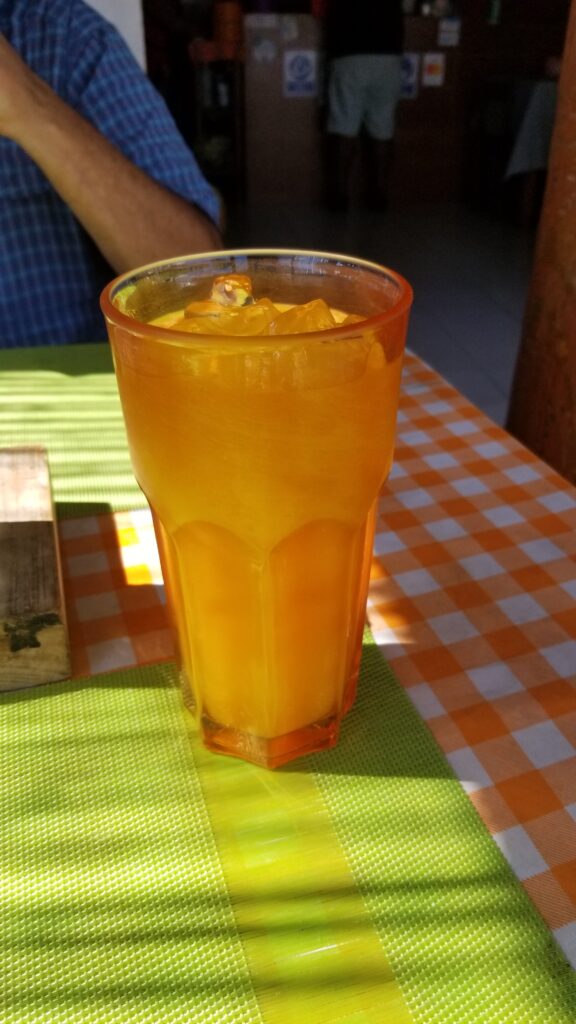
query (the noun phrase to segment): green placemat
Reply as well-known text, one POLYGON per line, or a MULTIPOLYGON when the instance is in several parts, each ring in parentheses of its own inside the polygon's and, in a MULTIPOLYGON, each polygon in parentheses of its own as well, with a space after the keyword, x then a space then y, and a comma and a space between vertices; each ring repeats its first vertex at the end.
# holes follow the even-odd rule
POLYGON ((274 773, 204 751, 182 706, 170 665, 131 671, 5 695, 0 700, 2 785, 0 823, 2 906, 2 1024, 93 1022, 311 1022, 367 1024, 413 1021, 420 1024, 572 1024, 576 1018, 574 976, 426 729, 373 644, 366 642, 358 701, 346 720, 340 745, 274 773))
POLYGON ((108 344, 6 350, 0 351, 0 445, 42 445, 47 447, 54 494, 60 516, 72 516, 104 511, 143 507, 147 504, 135 481, 131 466, 115 377, 108 344))
POLYGON ((58 684, 1 697, 2 787, 0 825, 2 911, 0 1004, 2 1024, 102 1024, 106 1022, 215 1022, 247 1024, 260 1020, 190 751, 182 733, 178 699, 167 668, 97 677, 89 682, 58 684))
MULTIPOLYGON (((415 1024, 573 1024, 576 1014, 575 977, 428 732, 372 643, 366 642, 358 702, 345 723, 340 746, 275 773, 204 752, 181 705, 172 670, 166 666, 111 674, 80 683, 60 684, 0 697, 2 788, 0 802, 3 972, 0 987, 3 1024, 94 1022, 219 1022, 405 1024, 408 1008, 415 1024)), ((0 352, 0 444, 46 444, 60 516, 145 505, 132 474, 108 346, 96 345, 0 352)))

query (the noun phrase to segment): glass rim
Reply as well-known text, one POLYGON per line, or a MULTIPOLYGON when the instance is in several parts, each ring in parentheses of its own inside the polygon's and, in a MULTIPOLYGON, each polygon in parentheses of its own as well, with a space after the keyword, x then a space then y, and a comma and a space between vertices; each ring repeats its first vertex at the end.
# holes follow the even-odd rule
MULTIPOLYGON (((398 299, 390 308, 369 316, 353 324, 342 324, 322 330, 305 332, 306 340, 316 337, 342 337, 352 333, 356 334, 360 326, 363 330, 379 327, 395 319, 410 309, 413 299, 413 289, 407 280, 398 272, 382 264, 356 256, 329 251, 308 249, 263 247, 214 250, 166 258, 138 266, 115 277, 103 289, 100 296, 100 308, 106 319, 132 333, 177 345, 185 342, 188 346, 202 340, 215 339, 213 334, 193 333, 146 323, 124 313, 113 303, 113 297, 124 285, 138 277, 147 275, 156 268, 167 269, 173 266, 183 266, 229 258, 246 257, 250 258, 287 257, 317 258, 325 262, 337 263, 360 269, 392 280, 399 288, 398 299)), ((243 342, 260 341, 267 339, 285 342, 302 337, 304 332, 296 332, 292 334, 274 335, 242 335, 243 342)))

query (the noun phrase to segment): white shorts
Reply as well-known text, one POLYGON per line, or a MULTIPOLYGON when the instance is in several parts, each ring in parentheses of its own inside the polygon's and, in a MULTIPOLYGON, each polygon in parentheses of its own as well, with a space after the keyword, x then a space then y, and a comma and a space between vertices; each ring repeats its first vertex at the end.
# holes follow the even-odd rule
POLYGON ((328 88, 328 109, 327 132, 350 137, 358 136, 363 125, 370 136, 380 140, 391 139, 394 134, 396 107, 400 96, 401 74, 401 57, 396 55, 360 54, 335 58, 330 65, 328 88))

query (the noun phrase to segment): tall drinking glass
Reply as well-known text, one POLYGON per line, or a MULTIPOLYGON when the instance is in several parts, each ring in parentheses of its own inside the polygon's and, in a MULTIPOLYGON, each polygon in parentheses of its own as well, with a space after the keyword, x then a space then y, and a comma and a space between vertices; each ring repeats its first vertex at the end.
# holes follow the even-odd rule
POLYGON ((194 709, 205 746, 270 768, 336 743, 341 719, 354 700, 359 667, 378 493, 391 467, 403 351, 412 293, 407 281, 386 268, 347 256, 301 251, 247 251, 221 252, 174 259, 133 270, 110 284, 102 296, 134 471, 152 511, 178 650, 185 702, 194 709), (323 298, 331 309, 355 315, 350 322, 328 329, 278 335, 191 334, 151 322, 209 296, 214 278, 231 274, 249 275, 255 297, 266 297, 283 308, 323 298))

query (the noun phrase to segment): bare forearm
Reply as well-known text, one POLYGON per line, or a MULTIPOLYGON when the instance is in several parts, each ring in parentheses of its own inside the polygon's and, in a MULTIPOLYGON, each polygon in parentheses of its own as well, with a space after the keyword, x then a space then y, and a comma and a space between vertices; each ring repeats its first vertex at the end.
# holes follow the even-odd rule
POLYGON ((204 251, 220 247, 219 235, 209 219, 199 210, 159 184, 134 165, 90 124, 40 82, 35 97, 37 108, 34 117, 25 122, 16 139, 38 165, 87 231, 113 268, 119 273, 140 264, 184 253, 204 251))

